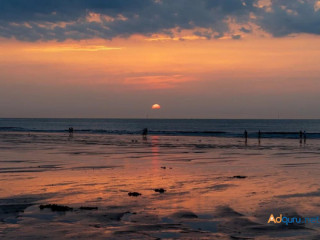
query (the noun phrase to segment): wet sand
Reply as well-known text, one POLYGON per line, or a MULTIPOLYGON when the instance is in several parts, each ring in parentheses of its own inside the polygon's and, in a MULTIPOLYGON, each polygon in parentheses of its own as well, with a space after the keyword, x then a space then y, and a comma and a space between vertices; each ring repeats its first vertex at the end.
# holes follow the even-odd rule
POLYGON ((262 139, 260 146, 257 139, 249 139, 247 146, 242 139, 228 138, 170 136, 150 136, 144 141, 141 136, 129 135, 97 135, 74 134, 73 138, 65 134, 32 133, 0 133, 0 239, 176 239, 320 239, 319 224, 290 224, 290 225, 267 223, 270 214, 298 217, 320 217, 319 203, 320 197, 320 140, 309 140, 305 144, 296 139, 262 139), (39 208, 48 204, 56 204, 70 207, 62 211, 48 207, 39 208), (137 196, 128 196, 134 192, 142 194, 137 196))

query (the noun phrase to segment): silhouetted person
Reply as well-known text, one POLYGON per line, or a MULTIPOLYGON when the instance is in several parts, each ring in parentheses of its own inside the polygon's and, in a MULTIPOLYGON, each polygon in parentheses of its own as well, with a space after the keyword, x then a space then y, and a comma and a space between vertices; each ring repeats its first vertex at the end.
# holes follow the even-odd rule
POLYGON ((306 132, 306 131, 303 132, 304 144, 306 143, 306 137, 307 139, 306 132))
POLYGON ((302 144, 303 133, 300 129, 299 134, 300 144, 302 144))
POLYGON ((244 133, 245 142, 247 143, 248 135, 247 130, 245 130, 244 133))
POLYGON ((261 138, 261 131, 259 129, 258 134, 258 140, 260 146, 261 138))
POLYGON ((300 139, 302 139, 303 135, 303 133, 300 129, 299 134, 300 139))
POLYGON ((73 137, 73 133, 74 131, 73 127, 69 127, 68 131, 69 133, 69 137, 73 137))
POLYGON ((147 138, 148 130, 147 128, 144 128, 142 132, 143 138, 146 139, 147 138))

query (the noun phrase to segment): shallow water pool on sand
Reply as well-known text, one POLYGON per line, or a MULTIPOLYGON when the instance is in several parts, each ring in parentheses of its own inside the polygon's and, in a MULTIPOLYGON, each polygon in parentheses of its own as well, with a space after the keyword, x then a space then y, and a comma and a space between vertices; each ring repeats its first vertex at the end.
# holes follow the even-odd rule
POLYGON ((51 134, 1 133, 0 141, 0 239, 89 239, 170 239, 174 238, 187 239, 267 239, 274 238, 297 239, 316 239, 320 237, 318 224, 311 223, 291 225, 267 223, 271 214, 292 217, 316 217, 320 215, 319 207, 320 187, 319 166, 320 140, 310 140, 304 145, 293 139, 263 139, 259 145, 256 139, 249 139, 247 146, 242 139, 205 137, 161 136, 150 136, 146 141, 137 135, 115 135, 75 134, 72 138, 65 134, 51 134), (53 211, 49 208, 39 209, 40 204, 57 204, 71 207, 71 211, 53 211), (128 192, 139 192, 140 196, 129 196, 128 192), (155 192, 160 188, 164 189, 165 193, 155 192), (93 209, 79 207, 98 207, 93 209))

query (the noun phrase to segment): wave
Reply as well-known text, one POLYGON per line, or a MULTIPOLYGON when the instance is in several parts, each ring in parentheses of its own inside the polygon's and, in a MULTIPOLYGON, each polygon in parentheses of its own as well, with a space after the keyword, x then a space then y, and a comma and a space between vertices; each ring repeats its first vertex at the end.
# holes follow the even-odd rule
MULTIPOLYGON (((222 131, 186 131, 162 130, 164 131, 156 130, 149 130, 149 134, 152 135, 180 136, 193 136, 224 137, 243 138, 243 133, 230 132, 222 131)), ((140 135, 143 131, 121 130, 94 129, 75 129, 74 133, 98 134, 123 135, 140 135)), ((0 132, 25 132, 32 133, 30 132, 41 133, 68 133, 68 129, 30 129, 18 127, 0 127, 0 132)), ((276 132, 261 132, 261 138, 283 138, 294 139, 299 138, 299 132, 281 132, 283 131, 276 132)), ((306 134, 307 138, 314 139, 320 139, 320 133, 311 132, 306 134)), ((248 138, 258 138, 258 132, 248 132, 248 138)))

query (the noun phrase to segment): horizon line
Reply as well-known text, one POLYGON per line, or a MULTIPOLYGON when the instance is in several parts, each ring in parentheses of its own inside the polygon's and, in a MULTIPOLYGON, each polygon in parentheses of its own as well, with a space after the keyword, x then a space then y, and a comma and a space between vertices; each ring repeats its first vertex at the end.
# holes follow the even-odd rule
POLYGON ((150 117, 146 118, 124 117, 0 117, 0 119, 102 119, 100 120, 107 119, 111 119, 118 120, 116 119, 142 120, 320 120, 320 118, 196 118, 192 117, 188 118, 154 118, 150 117))

